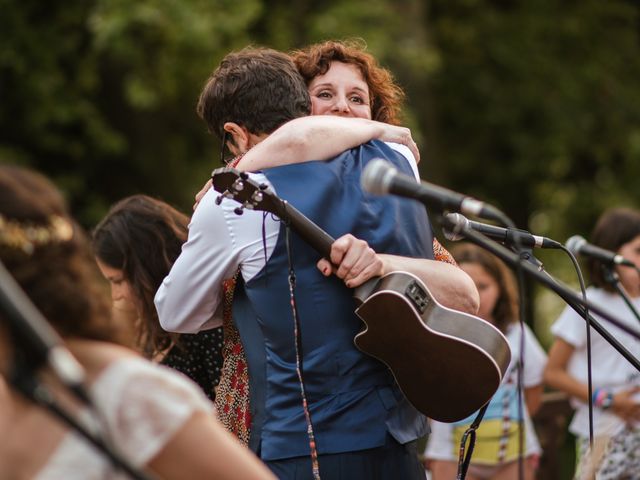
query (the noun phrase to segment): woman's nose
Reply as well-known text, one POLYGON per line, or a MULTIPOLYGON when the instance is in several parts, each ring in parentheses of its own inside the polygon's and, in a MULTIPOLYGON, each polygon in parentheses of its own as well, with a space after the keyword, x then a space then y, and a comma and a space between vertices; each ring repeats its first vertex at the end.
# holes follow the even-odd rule
POLYGON ((336 112, 344 113, 348 113, 350 110, 348 102, 346 98, 340 96, 336 96, 338 97, 335 97, 335 101, 333 106, 333 110, 336 112))

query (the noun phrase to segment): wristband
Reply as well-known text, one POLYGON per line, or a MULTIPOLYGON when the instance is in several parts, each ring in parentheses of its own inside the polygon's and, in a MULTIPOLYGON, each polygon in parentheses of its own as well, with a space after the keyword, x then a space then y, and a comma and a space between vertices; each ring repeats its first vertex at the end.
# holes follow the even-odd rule
POLYGON ((597 388, 592 395, 592 404, 595 406, 605 410, 611 407, 613 403, 613 393, 609 390, 602 388, 597 388))
POLYGON ((591 403, 595 406, 599 406, 600 404, 601 399, 603 398, 603 394, 604 392, 602 388, 596 388, 593 392, 591 398, 591 403))

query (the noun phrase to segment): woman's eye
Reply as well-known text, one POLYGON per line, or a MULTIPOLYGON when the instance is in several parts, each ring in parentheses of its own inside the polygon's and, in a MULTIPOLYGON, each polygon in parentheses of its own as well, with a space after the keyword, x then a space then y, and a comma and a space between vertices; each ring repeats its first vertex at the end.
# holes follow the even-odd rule
POLYGON ((364 104, 365 103, 362 97, 358 96, 352 96, 351 98, 350 96, 350 101, 354 103, 360 104, 364 104))
POLYGON ((329 99, 332 97, 330 93, 331 92, 323 91, 317 94, 317 96, 318 98, 329 99))

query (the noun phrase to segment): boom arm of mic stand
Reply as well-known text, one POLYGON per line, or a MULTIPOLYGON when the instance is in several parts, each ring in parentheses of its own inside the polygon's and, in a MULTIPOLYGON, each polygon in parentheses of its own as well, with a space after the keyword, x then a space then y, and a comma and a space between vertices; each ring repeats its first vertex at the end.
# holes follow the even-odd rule
POLYGON ((16 361, 13 366, 13 370, 7 379, 10 385, 25 397, 46 410, 60 420, 92 445, 100 452, 106 456, 112 464, 124 472, 134 480, 153 480, 154 478, 140 471, 132 465, 97 435, 93 433, 59 405, 46 387, 37 379, 33 370, 25 367, 20 361, 16 361))
POLYGON ((489 251, 512 267, 518 267, 539 282, 556 293, 572 308, 584 318, 588 318, 590 325, 614 348, 640 372, 640 361, 635 357, 621 344, 597 321, 590 315, 586 316, 585 304, 592 311, 640 341, 640 333, 624 324, 617 318, 599 305, 583 299, 567 286, 552 277, 547 273, 543 274, 528 262, 522 262, 519 256, 479 233, 463 225, 451 225, 445 217, 441 217, 445 228, 455 228, 457 232, 461 233, 470 241, 489 251))

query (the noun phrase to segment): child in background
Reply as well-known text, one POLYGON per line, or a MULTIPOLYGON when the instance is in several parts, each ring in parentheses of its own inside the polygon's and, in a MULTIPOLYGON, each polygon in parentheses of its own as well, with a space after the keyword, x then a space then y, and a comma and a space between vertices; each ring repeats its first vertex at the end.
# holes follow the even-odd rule
MULTIPOLYGON (((587 381, 586 324, 584 319, 568 306, 552 326, 555 339, 549 353, 549 360, 544 375, 546 384, 569 394, 576 412, 568 429, 577 437, 579 466, 576 478, 594 478, 589 473, 595 473, 598 480, 606 480, 640 478, 640 399, 635 395, 640 389, 640 373, 599 334, 591 329, 591 363, 593 392, 590 399, 587 381), (594 455, 585 455, 589 446, 588 401, 593 403, 594 455)), ((640 212, 623 207, 605 211, 598 221, 591 236, 591 242, 595 245, 619 254, 640 267, 640 212)), ((640 332, 640 324, 619 294, 605 279, 602 263, 594 259, 587 264, 592 284, 587 290, 587 296, 590 301, 603 306, 628 326, 640 332)), ((640 309, 640 277, 636 269, 617 265, 616 270, 622 286, 629 296, 636 309, 640 309)), ((640 359, 640 342, 614 325, 601 321, 604 328, 636 357, 640 359)))
MULTIPOLYGON (((492 254, 474 245, 465 244, 453 249, 452 253, 459 265, 474 281, 480 296, 479 317, 493 324, 507 337, 512 353, 511 361, 501 385, 491 401, 477 432, 475 447, 466 478, 470 480, 504 480, 518 478, 519 430, 524 423, 524 480, 533 480, 541 450, 530 419, 540 406, 542 393, 542 374, 546 360, 546 354, 530 329, 525 324, 524 337, 524 364, 522 370, 525 405, 518 409, 517 377, 519 368, 521 330, 519 324, 518 294, 513 276, 506 266, 492 254), (523 420, 519 415, 520 409, 524 415, 523 420)), ((431 421, 431 433, 428 439, 425 455, 433 480, 450 480, 456 477, 460 440, 475 417, 475 413, 467 419, 450 424, 431 421)))

